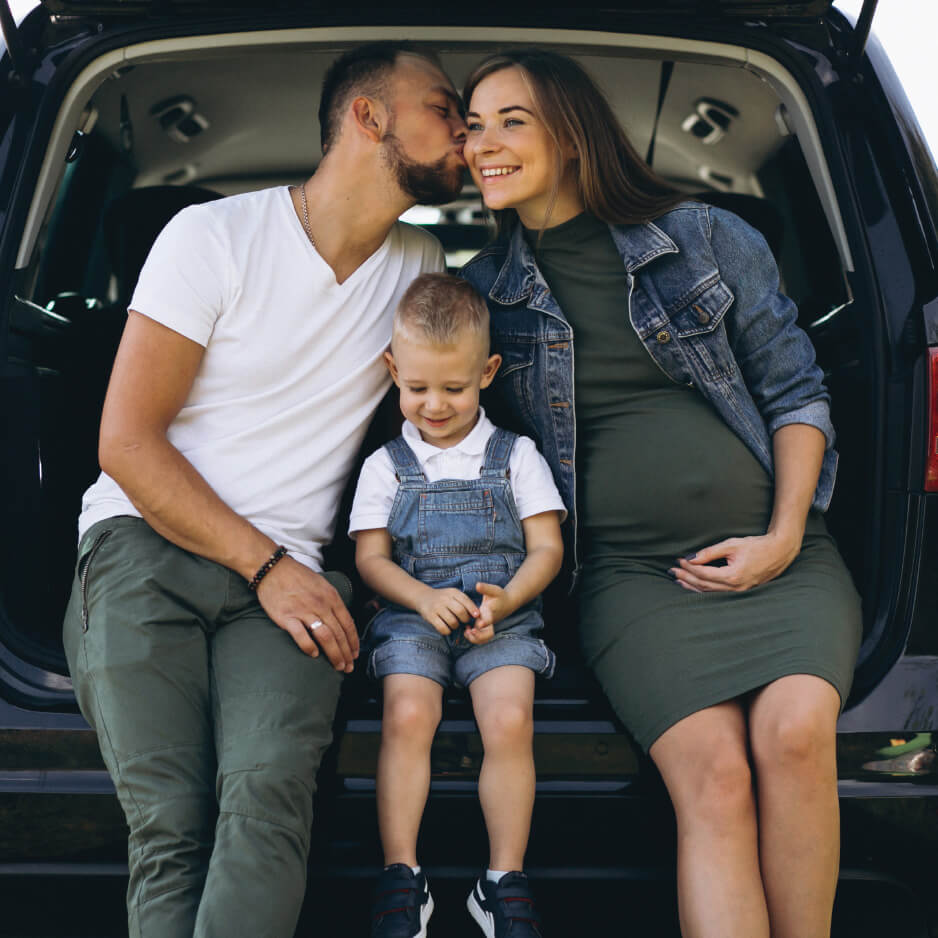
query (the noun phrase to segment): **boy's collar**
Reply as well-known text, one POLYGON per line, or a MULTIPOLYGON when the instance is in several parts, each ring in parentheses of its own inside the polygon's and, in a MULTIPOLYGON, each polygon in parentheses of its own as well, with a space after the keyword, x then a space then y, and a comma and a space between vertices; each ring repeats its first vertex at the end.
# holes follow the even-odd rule
POLYGON ((474 426, 464 439, 452 447, 442 448, 434 445, 423 440, 416 426, 410 420, 405 420, 402 429, 402 435, 420 459, 427 459, 435 455, 455 450, 467 455, 476 455, 484 453, 489 438, 494 430, 494 426, 485 414, 484 408, 480 406, 477 420, 474 426))

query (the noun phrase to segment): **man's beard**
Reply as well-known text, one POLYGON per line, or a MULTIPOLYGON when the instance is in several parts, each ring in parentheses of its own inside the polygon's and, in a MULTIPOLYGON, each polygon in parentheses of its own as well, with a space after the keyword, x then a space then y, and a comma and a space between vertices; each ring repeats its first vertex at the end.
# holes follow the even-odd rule
POLYGON ((399 188, 419 204, 430 205, 440 205, 451 201, 458 196, 462 188, 462 168, 448 165, 449 155, 431 163, 419 163, 408 158, 404 153, 400 140, 392 133, 386 133, 382 139, 385 149, 385 158, 389 167, 395 175, 399 188))

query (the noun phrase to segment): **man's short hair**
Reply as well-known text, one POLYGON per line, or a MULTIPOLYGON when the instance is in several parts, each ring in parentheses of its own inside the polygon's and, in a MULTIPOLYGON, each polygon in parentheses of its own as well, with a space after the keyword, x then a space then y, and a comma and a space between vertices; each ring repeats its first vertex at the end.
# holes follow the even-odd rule
POLYGON ((412 43, 405 41, 379 41, 359 46, 346 52, 333 62, 324 76, 319 107, 319 119, 323 154, 335 142, 344 114, 353 98, 362 95, 385 101, 388 81, 400 55, 406 53, 426 59, 442 69, 435 54, 418 48, 412 43))
POLYGON ((409 336, 422 338, 432 345, 454 345, 465 332, 475 333, 484 339, 487 351, 489 339, 489 311, 485 300, 468 281, 447 273, 426 273, 416 278, 403 295, 394 316, 393 333, 403 332, 409 336))

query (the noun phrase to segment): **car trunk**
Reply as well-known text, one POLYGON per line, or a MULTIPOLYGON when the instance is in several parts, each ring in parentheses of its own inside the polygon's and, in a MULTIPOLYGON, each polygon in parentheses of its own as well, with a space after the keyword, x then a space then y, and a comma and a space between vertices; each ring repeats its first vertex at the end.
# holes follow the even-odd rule
MULTIPOLYGON (((495 46, 540 41, 578 56, 606 90, 641 153, 654 149, 654 166, 691 196, 737 211, 764 233, 779 262, 785 290, 796 300, 830 387, 841 456, 840 480, 828 520, 864 600, 867 633, 857 694, 869 693, 900 651, 895 637, 908 628, 902 553, 894 548, 909 536, 905 509, 887 497, 885 339, 877 288, 864 270, 866 239, 823 83, 820 54, 783 39, 788 33, 824 46, 838 37, 821 22, 831 3, 622 3, 594 14, 578 9, 589 30, 538 29, 521 14, 488 14, 496 25, 382 26, 383 6, 370 27, 352 25, 358 15, 329 13, 329 25, 317 25, 317 4, 272 13, 277 32, 266 19, 232 26, 224 3, 179 3, 168 18, 148 4, 45 1, 60 23, 46 28, 67 58, 50 85, 54 92, 26 139, 23 174, 36 182, 32 196, 20 195, 7 214, 0 257, 15 257, 16 270, 0 301, 8 306, 11 325, 2 340, 7 479, 0 500, 5 557, 0 567, 0 636, 21 705, 68 711, 72 706, 59 639, 60 621, 71 583, 80 495, 97 473, 95 438, 104 390, 138 264, 123 265, 148 192, 153 229, 167 207, 158 190, 170 186, 182 200, 301 181, 319 158, 314 122, 316 90, 325 67, 338 51, 367 39, 408 37, 437 50, 458 85, 474 62, 495 46), (87 22, 103 22, 100 40, 83 38, 87 22)), ((639 798, 655 775, 618 725, 579 659, 570 602, 558 593, 549 637, 562 657, 556 681, 538 686, 536 756, 548 815, 552 797, 577 793, 620 799, 629 825, 644 825, 639 798)), ((362 829, 346 838, 351 856, 371 834, 355 817, 357 800, 372 792, 380 713, 373 689, 359 677, 349 682, 340 717, 343 732, 325 787, 347 800, 334 819, 362 829)), ((433 754, 435 791, 445 796, 473 790, 482 754, 465 697, 455 693, 449 703, 433 754)), ((412 215, 441 237, 454 268, 487 238, 477 198, 468 194, 451 206, 412 215)))

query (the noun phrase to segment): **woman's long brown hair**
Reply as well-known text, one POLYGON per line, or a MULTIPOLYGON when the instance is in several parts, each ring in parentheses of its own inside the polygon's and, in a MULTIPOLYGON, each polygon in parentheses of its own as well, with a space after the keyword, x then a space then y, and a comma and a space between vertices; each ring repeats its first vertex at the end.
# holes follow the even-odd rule
MULTIPOLYGON (((483 79, 501 70, 517 67, 530 91, 536 109, 557 149, 557 168, 547 214, 548 221, 560 184, 563 167, 563 143, 571 142, 577 154, 576 168, 578 191, 586 210, 602 221, 615 224, 633 224, 647 222, 667 212, 688 198, 648 167, 632 146, 603 94, 583 68, 573 60, 559 53, 537 49, 513 49, 490 56, 475 68, 466 82, 463 99, 468 107, 473 92, 483 79)), ((499 235, 511 228, 517 215, 513 208, 493 212, 499 235)))

